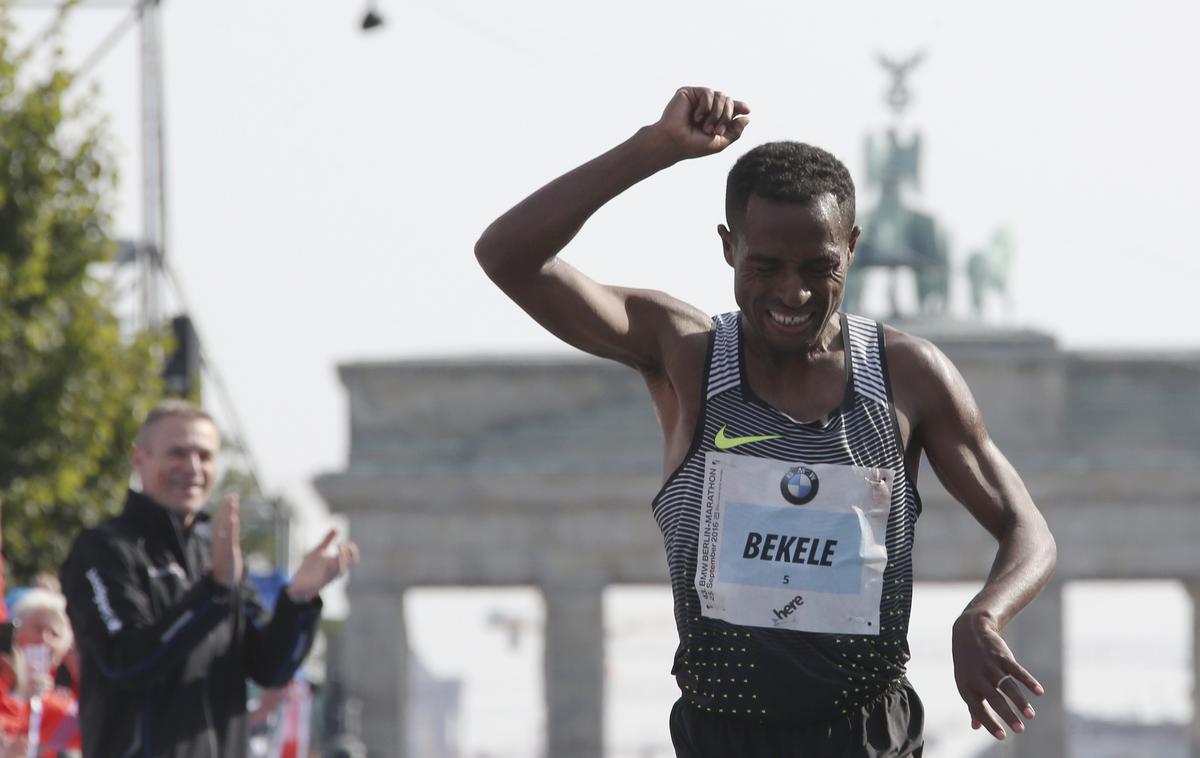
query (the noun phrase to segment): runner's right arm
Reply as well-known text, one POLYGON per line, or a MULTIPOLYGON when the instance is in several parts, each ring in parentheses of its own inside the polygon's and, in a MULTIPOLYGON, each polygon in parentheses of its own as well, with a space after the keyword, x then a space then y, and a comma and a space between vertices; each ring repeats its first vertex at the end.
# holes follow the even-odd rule
POLYGON ((678 333, 687 321, 708 324, 708 318, 695 309, 660 292, 600 285, 557 257, 593 213, 634 184, 682 160, 717 153, 739 138, 748 121, 749 107, 721 93, 702 88, 685 87, 675 93, 657 123, 643 128, 623 143, 543 187, 493 222, 475 245, 476 257, 492 281, 548 331, 581 350, 647 371, 662 369, 665 337, 678 333))

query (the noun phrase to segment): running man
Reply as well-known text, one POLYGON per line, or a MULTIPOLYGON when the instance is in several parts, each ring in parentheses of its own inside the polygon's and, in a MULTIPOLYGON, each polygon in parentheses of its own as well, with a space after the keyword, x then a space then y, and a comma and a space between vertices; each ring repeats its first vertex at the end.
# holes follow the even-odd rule
POLYGON ((646 380, 664 435, 664 483, 652 507, 665 539, 679 639, 673 670, 682 694, 669 717, 677 756, 920 756, 924 709, 905 677, 914 525, 920 510, 915 479, 923 452, 946 488, 999 542, 988 580, 953 625, 955 677, 973 724, 1001 739, 1035 715, 1025 691, 1040 695, 1044 689, 1015 659, 999 632, 1046 584, 1055 563, 1055 541, 1018 475, 992 442, 961 374, 932 343, 839 310, 858 238, 853 181, 844 165, 822 149, 795 142, 766 143, 745 154, 730 171, 726 192, 726 224, 717 227, 726 262, 732 267, 737 312, 711 317, 663 292, 600 285, 557 256, 593 213, 629 187, 682 160, 718 154, 741 136, 749 122, 749 106, 720 92, 688 86, 674 93, 659 120, 604 154, 549 183, 496 220, 477 242, 476 257, 491 279, 542 326, 576 348, 635 367, 646 380))

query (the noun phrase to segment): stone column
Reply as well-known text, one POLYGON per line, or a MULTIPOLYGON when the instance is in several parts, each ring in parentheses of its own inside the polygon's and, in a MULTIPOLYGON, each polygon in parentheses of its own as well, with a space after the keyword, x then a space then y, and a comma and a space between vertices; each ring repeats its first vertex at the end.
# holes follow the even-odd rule
POLYGON ((1193 715, 1189 730, 1189 745, 1191 758, 1200 758, 1200 578, 1193 577, 1184 581, 1192 603, 1192 668, 1193 672, 1192 695, 1193 715))
POLYGON ((350 643, 345 651, 347 692, 362 702, 362 738, 372 758, 404 758, 406 751, 406 717, 408 650, 402 591, 357 591, 351 583, 349 594, 350 614, 346 622, 345 637, 350 643))
POLYGON ((1037 714, 1024 733, 1014 735, 1010 727, 1006 728, 1013 758, 1042 758, 1068 755, 1068 729, 1064 685, 1063 582, 1052 580, 1031 604, 1021 611, 1005 631, 1004 635, 1019 662, 1045 687, 1046 694, 1039 698, 1031 696, 1031 702, 1037 714))
POLYGON ((544 667, 547 726, 547 755, 577 758, 601 758, 603 753, 604 647, 603 614, 603 583, 591 580, 575 581, 560 579, 542 587, 546 609, 544 667))

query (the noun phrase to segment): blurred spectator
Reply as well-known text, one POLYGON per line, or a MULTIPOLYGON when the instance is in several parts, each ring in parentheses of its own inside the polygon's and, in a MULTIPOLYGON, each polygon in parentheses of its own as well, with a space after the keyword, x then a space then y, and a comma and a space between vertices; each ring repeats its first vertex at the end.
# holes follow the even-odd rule
POLYGON ((18 651, 13 645, 14 631, 12 622, 1 622, 0 627, 0 758, 25 758, 28 752, 28 746, 25 733, 27 728, 28 718, 24 703, 16 695, 22 688, 21 673, 23 666, 18 651))
POLYGON ((258 695, 249 714, 253 735, 250 755, 254 758, 307 758, 312 739, 311 724, 313 701, 313 688, 299 673, 285 686, 263 689, 258 695))
MULTIPOLYGON (((25 592, 13 609, 9 636, 10 662, 15 676, 0 694, 0 716, 4 732, 13 744, 23 744, 22 737, 36 742, 36 755, 51 758, 65 751, 80 749, 77 693, 68 687, 56 686, 54 673, 72 656, 73 636, 65 612, 65 598, 59 593, 37 587, 25 592)), ((30 754, 26 745, 24 755, 30 754)))
POLYGON ((50 676, 62 665, 74 643, 74 638, 66 613, 66 599, 60 592, 35 587, 24 594, 11 611, 15 628, 15 645, 22 649, 27 649, 31 646, 45 646, 49 654, 50 676))
POLYGON ((24 665, 18 658, 17 650, 13 647, 14 629, 11 622, 0 622, 0 734, 16 733, 20 729, 16 724, 20 717, 20 704, 15 695, 24 687, 20 676, 24 665))
POLYGON ((334 531, 304 556, 288 584, 277 593, 275 612, 268 617, 244 576, 240 537, 240 506, 236 497, 226 496, 211 517, 205 511, 216 480, 220 436, 212 417, 186 401, 170 400, 160 404, 145 418, 132 451, 132 464, 142 491, 129 491, 122 513, 79 535, 61 572, 71 623, 78 638, 82 667, 80 708, 86 758, 116 758, 132 755, 199 758, 240 758, 248 753, 247 677, 269 688, 286 683, 305 657, 314 637, 322 604, 317 594, 358 559, 354 543, 337 543, 334 531))

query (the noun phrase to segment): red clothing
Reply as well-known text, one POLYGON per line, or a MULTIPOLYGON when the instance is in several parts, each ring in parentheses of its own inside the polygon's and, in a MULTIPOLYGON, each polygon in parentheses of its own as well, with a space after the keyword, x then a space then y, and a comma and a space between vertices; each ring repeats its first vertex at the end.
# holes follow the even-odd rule
POLYGON ((6 687, 0 687, 0 730, 10 735, 22 734, 27 729, 28 721, 28 714, 25 705, 11 695, 6 687))
MULTIPOLYGON (((77 711, 77 700, 70 690, 63 688, 55 688, 42 695, 42 715, 39 733, 39 754, 45 758, 54 758, 59 751, 77 749, 81 747, 77 711)), ((31 712, 29 702, 16 699, 7 689, 0 689, 0 729, 12 736, 26 735, 29 729, 31 712)))
POLYGON ((0 623, 7 622, 9 618, 8 608, 5 599, 4 566, 4 561, 2 553, 0 553, 0 623))

